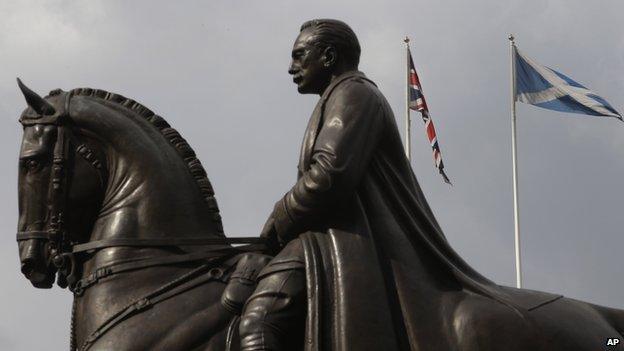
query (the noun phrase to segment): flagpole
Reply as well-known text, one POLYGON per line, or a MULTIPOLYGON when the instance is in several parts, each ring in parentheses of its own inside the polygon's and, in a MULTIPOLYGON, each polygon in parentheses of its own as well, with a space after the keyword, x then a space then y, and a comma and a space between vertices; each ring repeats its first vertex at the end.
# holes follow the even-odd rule
POLYGON ((513 179, 514 220, 514 231, 516 278, 516 284, 517 288, 522 288, 521 254, 520 239, 519 217, 518 194, 517 149, 516 126, 516 86, 515 63, 515 46, 514 37, 511 33, 508 38, 510 43, 510 66, 511 70, 510 74, 511 88, 511 108, 512 130, 512 157, 513 179))
POLYGON ((410 57, 409 48, 409 43, 410 39, 406 36, 404 40, 406 47, 406 81, 405 92, 406 96, 405 107, 405 150, 407 158, 411 163, 411 132, 410 128, 411 124, 410 112, 409 103, 410 96, 409 85, 410 81, 409 80, 410 71, 409 62, 410 57))

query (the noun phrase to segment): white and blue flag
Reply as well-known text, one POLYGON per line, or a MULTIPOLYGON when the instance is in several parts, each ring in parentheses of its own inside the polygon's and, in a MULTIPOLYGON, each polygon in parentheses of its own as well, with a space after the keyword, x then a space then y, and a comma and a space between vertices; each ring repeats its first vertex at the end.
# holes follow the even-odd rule
POLYGON ((556 71, 542 65, 523 55, 515 47, 516 100, 525 103, 552 110, 597 116, 610 116, 622 120, 622 115, 615 110, 608 102, 585 87, 566 76, 556 71))

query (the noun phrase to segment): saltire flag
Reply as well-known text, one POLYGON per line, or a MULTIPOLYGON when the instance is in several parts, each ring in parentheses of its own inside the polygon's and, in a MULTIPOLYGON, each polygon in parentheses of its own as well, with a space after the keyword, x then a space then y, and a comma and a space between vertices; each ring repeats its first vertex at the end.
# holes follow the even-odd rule
POLYGON ((597 116, 605 116, 614 117, 624 121, 621 114, 616 111, 607 101, 587 88, 561 73, 541 65, 520 53, 514 45, 515 58, 516 100, 522 102, 547 109, 559 111, 597 116))
POLYGON ((411 53, 408 47, 409 67, 409 108, 415 111, 421 112, 422 117, 425 127, 428 139, 432 148, 435 165, 446 183, 451 184, 451 183, 444 170, 444 165, 434 125, 429 112, 428 108, 418 76, 415 69, 411 53))

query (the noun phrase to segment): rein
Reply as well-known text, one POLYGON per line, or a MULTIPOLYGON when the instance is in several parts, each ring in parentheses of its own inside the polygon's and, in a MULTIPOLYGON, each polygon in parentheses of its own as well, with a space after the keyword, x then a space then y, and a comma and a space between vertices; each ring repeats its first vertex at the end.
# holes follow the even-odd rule
POLYGON ((267 246, 263 238, 182 238, 160 239, 135 239, 131 238, 102 240, 73 246, 73 254, 110 247, 132 246, 139 247, 151 247, 208 246, 222 244, 247 244, 242 246, 219 248, 204 251, 149 258, 128 262, 115 263, 95 269, 92 273, 70 285, 70 289, 78 296, 82 295, 84 290, 94 285, 104 278, 115 274, 152 267, 178 264, 220 257, 233 252, 239 253, 266 250, 267 246))
POLYGON ((266 244, 266 239, 257 237, 220 237, 216 238, 194 237, 188 238, 113 238, 89 242, 82 244, 77 244, 73 246, 72 251, 74 253, 84 252, 94 250, 111 247, 125 246, 132 247, 157 247, 202 246, 217 245, 240 244, 266 244))

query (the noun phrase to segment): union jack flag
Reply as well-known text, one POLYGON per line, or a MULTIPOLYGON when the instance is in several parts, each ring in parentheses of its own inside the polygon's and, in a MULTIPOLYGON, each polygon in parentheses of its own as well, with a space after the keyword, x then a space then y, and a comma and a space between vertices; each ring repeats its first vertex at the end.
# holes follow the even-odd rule
POLYGON ((434 162, 445 182, 451 185, 451 183, 444 170, 444 166, 440 149, 433 122, 430 116, 426 101, 422 91, 422 87, 415 69, 411 53, 408 47, 409 67, 409 108, 415 111, 421 112, 422 118, 425 125, 426 133, 433 151, 434 162))

